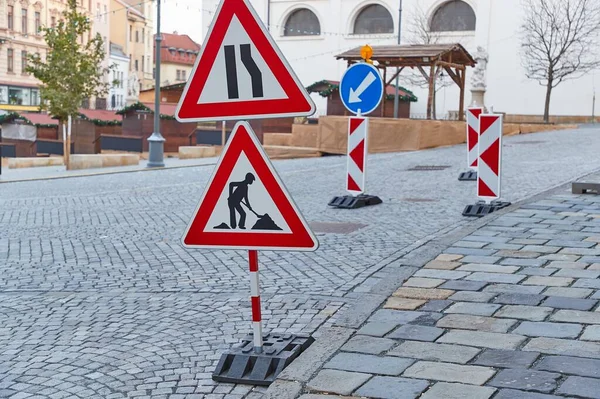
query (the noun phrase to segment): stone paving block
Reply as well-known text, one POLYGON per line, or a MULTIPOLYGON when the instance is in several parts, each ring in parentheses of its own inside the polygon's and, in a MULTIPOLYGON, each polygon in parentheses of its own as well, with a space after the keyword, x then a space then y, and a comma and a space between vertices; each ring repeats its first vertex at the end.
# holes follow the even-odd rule
POLYGON ((523 248, 523 245, 504 243, 492 243, 486 246, 485 245, 485 249, 506 250, 519 250, 523 248))
POLYGON ((459 262, 444 261, 438 260, 433 260, 429 262, 422 268, 427 269, 452 270, 455 269, 461 265, 461 263, 459 262))
POLYGON ((587 299, 574 298, 554 296, 550 296, 544 301, 542 305, 554 308, 561 309, 566 309, 579 310, 586 311, 592 309, 598 302, 597 300, 587 299))
POLYGON ((444 311, 447 313, 454 313, 474 315, 485 316, 490 316, 497 310, 502 306, 493 304, 486 303, 464 302, 457 302, 444 311))
POLYGON ((506 294, 501 294, 496 297, 493 302, 496 303, 508 305, 528 305, 533 306, 537 305, 545 298, 543 295, 527 294, 520 294, 504 293, 506 294))
POLYGON ((527 245, 523 248, 521 252, 531 252, 535 253, 546 254, 556 253, 562 248, 559 246, 552 246, 551 247, 550 242, 542 246, 540 245, 527 245))
POLYGON ((593 342, 551 338, 542 337, 540 338, 533 338, 523 347, 522 351, 530 351, 539 352, 547 354, 592 358, 596 359, 600 358, 600 344, 593 342))
POLYGON ((549 307, 536 306, 516 305, 506 305, 496 312, 495 316, 498 317, 510 318, 534 321, 543 321, 554 310, 549 307))
POLYGON ((600 263, 594 263, 590 265, 589 264, 588 270, 600 270, 600 263))
POLYGON ((594 242, 584 241, 586 240, 581 241, 567 240, 552 240, 547 243, 547 245, 557 247, 570 247, 574 248, 578 247, 583 248, 590 248, 594 246, 595 244, 594 242))
POLYGON ((487 285, 487 282, 474 281, 456 280, 450 280, 440 286, 440 288, 453 290, 458 291, 478 291, 487 285))
POLYGON ((369 381, 354 393, 362 397, 367 397, 387 399, 416 399, 427 388, 429 384, 427 381, 404 378, 375 376, 369 381))
POLYGON ((468 264, 465 264, 456 269, 459 271, 480 272, 500 273, 507 274, 512 274, 519 270, 519 267, 513 266, 509 266, 493 264, 487 264, 472 263, 468 264))
POLYGON ((578 377, 571 376, 565 381, 557 391, 558 394, 562 394, 572 396, 577 396, 586 398, 599 399, 600 397, 600 379, 594 379, 590 378, 578 377))
POLYGON ((554 269, 543 267, 544 268, 525 267, 527 268, 522 268, 517 274, 529 275, 534 276, 548 276, 552 275, 557 272, 558 269, 554 269))
POLYGON ((585 328, 585 330, 582 336, 581 337, 582 340, 591 341, 600 341, 600 325, 593 325, 585 328))
POLYGON ((472 363, 474 364, 499 368, 497 367, 506 368, 527 368, 531 366, 539 356, 539 353, 508 350, 487 349, 472 363))
POLYGON ((382 337, 399 325, 394 322, 378 322, 372 321, 374 322, 369 322, 363 326, 360 330, 358 330, 357 334, 373 336, 382 337))
POLYGON ((590 299, 599 300, 600 300, 600 291, 596 291, 590 298, 590 299))
POLYGON ((426 312, 440 312, 447 308, 449 306, 454 302, 450 300, 430 300, 424 305, 420 308, 421 311, 426 312))
POLYGON ((528 391, 536 391, 544 393, 551 393, 557 386, 557 381, 561 375, 557 373, 553 373, 542 371, 536 371, 525 369, 503 369, 489 382, 489 385, 501 388, 510 388, 528 391))
POLYGON ((556 287, 550 287, 543 292, 544 295, 551 296, 561 297, 582 298, 586 298, 594 291, 588 288, 556 287))
POLYGON ((471 331, 451 330, 437 340, 438 343, 447 343, 496 349, 516 349, 520 344, 526 340, 526 337, 514 334, 509 334, 475 331, 471 331))
POLYGON ((583 262, 567 261, 551 261, 546 267, 550 268, 565 269, 585 269, 588 265, 589 264, 583 262))
POLYGON ((527 276, 512 274, 491 273, 481 272, 475 272, 470 275, 465 277, 465 280, 482 281, 492 283, 501 283, 516 284, 525 279, 527 276))
POLYGON ((496 293, 479 292, 459 291, 448 298, 451 300, 456 301, 475 302, 479 302, 484 303, 489 301, 497 295, 496 293))
POLYGON ((540 257, 540 259, 549 260, 549 261, 568 262, 573 262, 577 261, 580 257, 579 255, 559 254, 548 254, 540 257))
POLYGON ((406 324, 412 321, 425 314, 424 312, 412 311, 405 311, 386 309, 382 309, 377 311, 370 317, 369 322, 395 323, 395 325, 406 324))
POLYGON ((330 392, 345 395, 349 395, 368 380, 372 376, 368 374, 349 372, 337 370, 329 370, 325 369, 320 371, 315 378, 308 382, 307 387, 309 389, 322 392, 330 392))
POLYGON ((429 312, 421 312, 424 314, 406 324, 416 325, 427 326, 431 327, 435 325, 439 319, 443 316, 441 313, 429 312))
POLYGON ((441 381, 466 383, 474 385, 483 385, 487 381, 495 374, 495 370, 491 368, 479 366, 455 365, 457 364, 431 362, 427 361, 418 361, 404 372, 403 376, 408 377, 441 381))
POLYGON ((486 246, 487 242, 475 241, 470 241, 466 240, 464 241, 459 241, 453 244, 453 247, 471 248, 475 248, 480 249, 486 246))
POLYGON ((571 269, 562 269, 558 271, 552 276, 559 277, 582 278, 591 279, 595 279, 600 277, 600 271, 591 270, 571 269))
POLYGON ((541 239, 521 238, 511 240, 507 242, 512 244, 527 245, 542 245, 549 241, 545 239, 541 239))
POLYGON ((356 335, 347 342, 341 349, 342 351, 351 352, 357 352, 377 355, 382 353, 392 348, 396 343, 395 341, 388 339, 384 338, 380 338, 362 335, 356 335))
POLYGON ((572 284, 573 287, 584 288, 600 289, 600 279, 577 279, 573 285, 572 284))
POLYGON ((495 255, 499 257, 505 258, 528 259, 533 259, 538 258, 541 254, 542 253, 522 250, 499 250, 495 255))
POLYGON ((498 393, 493 399, 564 399, 564 396, 558 396, 533 392, 529 392, 511 389, 501 389, 498 393))
POLYGON ((505 243, 509 241, 509 239, 505 237, 490 236, 478 235, 477 234, 473 235, 467 236, 463 238, 463 241, 471 241, 489 243, 505 243))
MULTIPOLYGON (((473 256, 489 256, 493 255, 496 251, 495 250, 483 249, 468 248, 454 247, 450 247, 443 252, 450 254, 458 254, 466 256, 464 257, 473 256)), ((469 261, 465 261, 463 257, 463 262, 467 263, 469 261)))
POLYGON ((501 258, 497 256, 476 256, 468 255, 470 256, 465 256, 461 261, 461 262, 466 263, 480 263, 493 264, 498 262, 501 258))
POLYGON ((571 278, 558 277, 534 276, 531 276, 521 283, 524 285, 551 286, 562 287, 568 286, 575 280, 571 278))
POLYGON ((387 336, 388 338, 421 341, 435 341, 439 336, 443 334, 444 330, 439 328, 417 325, 403 325, 393 332, 387 336))
MULTIPOLYGON (((600 256, 582 256, 579 260, 579 261, 584 262, 586 262, 590 264, 595 264, 600 263, 600 256)), ((593 267, 592 269, 594 269, 593 267)))
POLYGON ((462 272, 454 270, 425 269, 421 269, 416 272, 413 276, 419 277, 434 278, 438 279, 451 280, 461 279, 470 274, 470 273, 466 272, 462 272))
POLYGON ((437 326, 443 328, 461 329, 470 330, 490 332, 507 332, 518 321, 509 319, 503 319, 488 317, 457 314, 451 314, 444 317, 437 322, 437 326))
POLYGON ((496 392, 495 388, 462 384, 438 382, 434 385, 424 394, 419 398, 424 399, 438 399, 442 398, 447 399, 488 399, 496 392))
POLYGON ((458 254, 441 254, 436 257, 436 260, 443 261, 457 261, 463 258, 463 256, 458 254))
POLYGON ((410 277, 402 286, 412 287, 427 288, 434 288, 446 282, 446 280, 440 279, 427 278, 415 277, 410 277))
POLYGON ((499 263, 502 265, 514 266, 527 267, 540 267, 547 263, 548 261, 544 259, 533 259, 513 258, 505 258, 499 263))
POLYGON ((526 322, 521 323, 512 333, 535 337, 571 338, 576 338, 581 332, 583 328, 582 325, 577 324, 544 322, 526 322))
POLYGON ((394 297, 390 297, 384 305, 384 309, 408 310, 413 310, 421 306, 426 303, 426 300, 422 300, 405 298, 394 297))
POLYGON ((454 294, 454 290, 436 289, 438 288, 430 289, 422 288, 400 287, 393 294, 393 296, 406 298, 427 300, 430 299, 447 299, 450 295, 454 294))
POLYGON ((587 359, 578 357, 560 356, 545 356, 535 365, 535 369, 579 376, 600 378, 600 360, 594 359, 587 359))
POLYGON ((390 351, 388 355, 426 360, 464 364, 468 362, 472 359, 479 353, 480 349, 467 346, 440 344, 427 342, 413 341, 405 341, 397 347, 390 351))
POLYGON ((347 371, 396 376, 401 374, 404 370, 414 362, 413 360, 387 356, 378 356, 362 354, 348 353, 340 353, 335 356, 327 363, 325 364, 324 368, 335 369, 347 371))
POLYGON ((554 314, 552 315, 551 320, 555 321, 588 324, 600 324, 600 312, 591 312, 572 310, 559 310, 554 314))

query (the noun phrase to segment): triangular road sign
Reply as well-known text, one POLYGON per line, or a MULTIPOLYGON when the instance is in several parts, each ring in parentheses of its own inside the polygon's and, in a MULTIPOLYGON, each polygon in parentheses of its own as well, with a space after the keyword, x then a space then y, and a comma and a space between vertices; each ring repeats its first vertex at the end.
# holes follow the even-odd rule
POLYGON ((315 106, 312 100, 290 67, 272 38, 247 0, 222 0, 211 25, 192 72, 181 97, 175 115, 180 122, 232 120, 303 116, 311 116, 315 111, 315 106))
POLYGON ((236 125, 211 178, 183 238, 183 245, 192 248, 211 248, 234 249, 315 251, 319 244, 277 174, 250 126, 247 122, 240 122, 236 125))

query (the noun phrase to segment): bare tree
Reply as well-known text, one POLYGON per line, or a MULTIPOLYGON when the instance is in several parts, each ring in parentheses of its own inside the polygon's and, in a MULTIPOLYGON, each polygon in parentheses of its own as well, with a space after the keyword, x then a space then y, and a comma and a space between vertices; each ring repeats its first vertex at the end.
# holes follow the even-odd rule
MULTIPOLYGON (((416 3, 414 11, 410 17, 407 26, 407 35, 404 42, 408 44, 438 44, 441 40, 439 33, 431 31, 430 22, 426 12, 420 4, 416 3)), ((443 72, 443 68, 437 68, 434 83, 432 118, 436 120, 436 102, 437 92, 444 88, 452 85, 453 83, 443 72)), ((401 80, 407 85, 421 87, 429 87, 429 77, 422 71, 413 71, 409 74, 401 76, 401 80)))
POLYGON ((549 110, 552 90, 565 80, 578 78, 597 67, 600 60, 598 56, 598 38, 600 31, 600 0, 523 0, 525 11, 525 17, 521 27, 522 40, 521 45, 521 58, 527 77, 546 87, 546 92, 544 114, 544 122, 549 122, 549 110))

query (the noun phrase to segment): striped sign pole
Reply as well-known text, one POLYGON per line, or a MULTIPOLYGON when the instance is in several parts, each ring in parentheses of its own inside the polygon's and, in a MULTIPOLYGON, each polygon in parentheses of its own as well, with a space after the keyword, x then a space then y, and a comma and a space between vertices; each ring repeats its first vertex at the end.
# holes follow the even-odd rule
POLYGON ((250 276, 251 298, 253 333, 254 351, 257 353, 262 353, 263 344, 262 333, 261 308, 260 299, 259 282, 258 259, 258 252, 255 250, 249 250, 249 266, 250 276))
POLYGON ((501 194, 501 171, 502 149, 503 116, 500 114, 481 114, 479 117, 479 125, 480 129, 478 151, 478 159, 479 157, 478 170, 477 196, 488 204, 500 198, 501 194))
POLYGON ((478 163, 478 155, 479 129, 479 116, 483 113, 484 109, 481 107, 471 107, 467 109, 466 121, 467 119, 467 164, 470 169, 477 171, 478 163))
POLYGON ((367 147, 368 125, 368 118, 362 117, 350 117, 349 120, 348 146, 346 190, 353 195, 359 195, 365 193, 365 183, 367 147))

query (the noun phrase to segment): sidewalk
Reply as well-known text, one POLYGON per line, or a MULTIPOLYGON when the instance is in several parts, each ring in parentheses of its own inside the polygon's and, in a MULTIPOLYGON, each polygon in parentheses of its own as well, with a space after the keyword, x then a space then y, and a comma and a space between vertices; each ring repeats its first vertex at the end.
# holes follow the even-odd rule
POLYGON ((552 195, 483 219, 472 225, 416 249, 380 272, 376 283, 361 298, 361 307, 349 310, 320 332, 320 336, 310 348, 285 370, 267 392, 267 397, 314 399, 340 397, 335 394, 377 398, 470 399, 546 399, 570 397, 600 398, 600 210, 600 196, 567 194, 564 185, 552 195), (398 273, 417 271, 399 286, 391 288, 390 283, 398 273), (380 294, 393 291, 389 297, 380 294))
MULTIPOLYGON (((157 170, 157 168, 147 168, 148 160, 140 160, 139 165, 129 166, 123 166, 102 168, 73 170, 67 171, 64 166, 39 167, 11 169, 7 167, 3 167, 0 177, 0 183, 53 179, 88 176, 122 173, 126 173, 142 171, 157 170)), ((164 161, 165 167, 160 169, 169 169, 212 165, 216 165, 218 158, 213 158, 187 159, 182 160, 175 158, 166 158, 164 161)))

